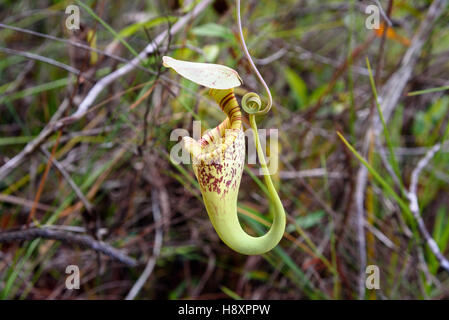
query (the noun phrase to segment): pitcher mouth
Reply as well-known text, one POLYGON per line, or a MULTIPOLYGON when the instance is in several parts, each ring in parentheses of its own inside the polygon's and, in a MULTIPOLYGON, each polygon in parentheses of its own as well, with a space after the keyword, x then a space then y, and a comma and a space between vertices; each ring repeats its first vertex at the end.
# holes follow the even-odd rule
POLYGON ((221 161, 226 151, 235 141, 241 131, 242 125, 242 114, 234 93, 233 89, 210 89, 209 94, 218 104, 222 110, 227 116, 218 126, 208 131, 197 141, 189 137, 183 137, 184 148, 192 155, 194 162, 212 162, 221 161))
POLYGON ((205 133, 199 140, 195 140, 189 137, 183 137, 183 147, 192 155, 194 163, 207 163, 218 162, 222 160, 229 148, 235 141, 240 133, 242 129, 232 129, 227 125, 228 119, 227 117, 221 124, 205 133))

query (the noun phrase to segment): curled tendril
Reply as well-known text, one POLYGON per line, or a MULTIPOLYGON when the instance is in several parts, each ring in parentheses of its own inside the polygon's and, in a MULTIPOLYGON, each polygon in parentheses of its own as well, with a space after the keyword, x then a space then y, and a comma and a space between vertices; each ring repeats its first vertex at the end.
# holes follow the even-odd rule
POLYGON ((241 103, 241 105, 244 111, 249 114, 257 114, 261 111, 262 103, 260 97, 257 93, 251 92, 249 92, 243 96, 241 103))
POLYGON ((261 107, 262 105, 260 97, 257 93, 251 92, 244 95, 242 99, 242 108, 248 113, 254 115, 262 115, 266 114, 270 111, 272 104, 272 98, 270 90, 260 73, 255 65, 247 48, 244 38, 242 28, 240 12, 240 0, 236 0, 236 11, 239 33, 240 39, 244 53, 249 62, 252 69, 261 83, 264 87, 267 93, 268 101, 266 106, 262 110, 261 107), (257 104, 257 110, 253 105, 257 104))

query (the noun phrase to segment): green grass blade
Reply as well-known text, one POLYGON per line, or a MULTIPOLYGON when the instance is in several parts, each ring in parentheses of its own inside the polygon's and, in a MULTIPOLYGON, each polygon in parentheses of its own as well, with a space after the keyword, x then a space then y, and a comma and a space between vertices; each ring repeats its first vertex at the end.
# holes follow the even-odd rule
POLYGON ((373 177, 391 197, 394 198, 403 211, 411 218, 412 216, 410 210, 408 206, 404 201, 393 189, 381 176, 355 149, 344 137, 341 133, 337 131, 337 134, 342 141, 364 166, 366 167, 373 177))
POLYGON ((107 23, 102 19, 88 6, 79 0, 76 0, 77 4, 79 4, 85 10, 106 29, 121 43, 135 56, 137 57, 138 55, 137 51, 134 50, 117 32, 107 23))
POLYGON ((449 90, 449 86, 441 86, 443 87, 439 87, 427 89, 410 92, 406 95, 409 96, 413 96, 425 94, 429 93, 433 93, 442 91, 449 90))
POLYGON ((390 162, 397 177, 400 184, 401 190, 402 192, 406 191, 402 183, 400 173, 399 166, 396 158, 388 129, 383 114, 382 110, 379 103, 377 91, 369 60, 370 59, 366 58, 366 62, 369 73, 369 77, 371 86, 375 100, 375 102, 383 128, 385 138, 389 152, 389 156, 390 162))

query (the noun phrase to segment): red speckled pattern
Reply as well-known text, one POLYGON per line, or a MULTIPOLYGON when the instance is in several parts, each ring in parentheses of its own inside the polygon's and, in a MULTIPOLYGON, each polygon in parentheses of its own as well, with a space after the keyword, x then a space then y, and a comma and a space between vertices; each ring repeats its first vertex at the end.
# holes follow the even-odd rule
MULTIPOLYGON (((231 145, 222 153, 218 152, 218 156, 209 161, 201 160, 199 163, 193 164, 194 170, 200 185, 202 191, 214 192, 223 197, 231 190, 238 190, 240 183, 244 166, 245 150, 245 141, 243 132, 240 129, 237 137, 231 145)), ((221 147, 221 143, 216 143, 217 148, 221 147)))

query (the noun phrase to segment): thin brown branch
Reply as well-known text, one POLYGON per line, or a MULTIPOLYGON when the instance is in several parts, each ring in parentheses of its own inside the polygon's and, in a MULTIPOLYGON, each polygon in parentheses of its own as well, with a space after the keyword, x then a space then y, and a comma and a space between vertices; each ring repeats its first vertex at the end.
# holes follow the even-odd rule
POLYGON ((56 210, 55 209, 55 207, 40 203, 36 203, 33 201, 19 197, 11 195, 0 194, 0 202, 10 203, 24 207, 30 208, 34 205, 35 205, 37 210, 46 211, 56 210))
MULTIPOLYGON (((102 50, 89 46, 80 42, 72 41, 68 39, 59 38, 54 36, 41 33, 31 30, 21 28, 0 23, 0 27, 3 28, 20 32, 29 34, 40 37, 46 38, 51 40, 60 42, 82 49, 98 53, 104 56, 106 56, 115 60, 126 63, 130 63, 130 61, 102 50)), ((150 70, 139 65, 136 65, 135 67, 145 72, 154 73, 154 72, 150 70)))
POLYGON ((54 158, 51 153, 48 152, 45 148, 41 147, 42 152, 48 160, 50 160, 53 164, 60 172, 67 181, 70 186, 78 197, 83 203, 85 207, 88 212, 92 212, 91 211, 93 207, 92 205, 79 188, 73 180, 70 175, 65 169, 61 163, 54 158))
POLYGON ((6 243, 20 241, 30 241, 39 238, 61 241, 68 244, 72 244, 91 249, 97 252, 102 253, 130 267, 134 267, 138 264, 136 260, 123 253, 123 252, 101 241, 96 240, 90 236, 86 235, 79 235, 68 232, 53 230, 46 228, 29 228, 29 229, 5 232, 0 233, 0 243, 6 243))
MULTIPOLYGON (((57 61, 53 59, 32 53, 16 50, 4 47, 0 47, 0 52, 2 52, 8 54, 22 56, 26 58, 34 60, 43 62, 54 66, 65 70, 76 75, 81 75, 81 71, 77 69, 63 63, 57 61)), ((87 78, 86 77, 87 80, 91 81, 91 79, 87 78)))
POLYGON ((67 97, 61 104, 58 109, 53 116, 49 124, 47 124, 37 137, 31 141, 26 145, 24 149, 15 156, 7 161, 0 169, 0 181, 4 180, 13 170, 24 162, 26 158, 39 148, 41 144, 45 142, 56 130, 54 124, 62 115, 66 111, 69 106, 69 100, 67 97))
POLYGON ((59 131, 57 136, 56 143, 52 146, 52 151, 46 165, 43 175, 39 184, 39 186, 34 199, 34 204, 32 207, 27 220, 27 227, 31 221, 34 217, 36 210, 36 204, 39 203, 40 198, 43 191, 44 185, 51 167, 52 161, 50 160, 54 157, 56 150, 56 149, 59 143, 59 140, 62 134, 62 131, 59 131))
MULTIPOLYGON (((138 279, 129 292, 125 299, 128 300, 133 300, 138 294, 150 276, 153 271, 156 264, 157 257, 159 256, 161 250, 163 239, 163 230, 161 225, 157 226, 156 227, 153 254, 149 259, 144 270, 138 279)), ((154 188, 152 191, 152 204, 153 216, 155 225, 157 225, 161 219, 161 214, 157 198, 158 198, 156 189, 154 188)))

